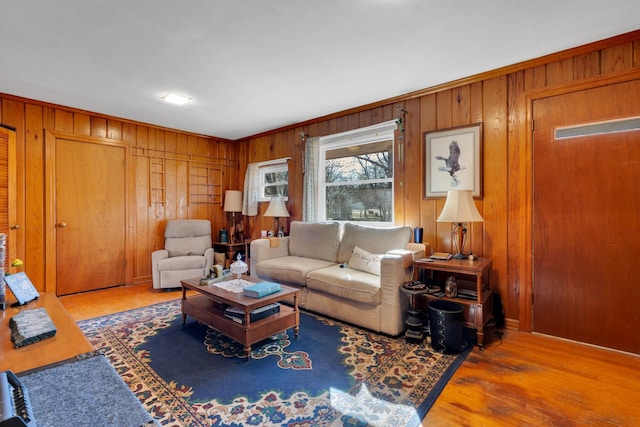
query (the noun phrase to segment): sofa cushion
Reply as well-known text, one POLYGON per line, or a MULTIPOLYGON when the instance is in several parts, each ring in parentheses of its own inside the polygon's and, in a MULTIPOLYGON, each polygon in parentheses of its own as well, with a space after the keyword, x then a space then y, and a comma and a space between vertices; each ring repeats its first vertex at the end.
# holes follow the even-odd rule
POLYGON ((316 291, 332 295, 346 300, 353 301, 363 304, 380 305, 380 277, 369 273, 347 267, 343 268, 339 265, 335 265, 330 267, 315 270, 309 273, 307 277, 307 288, 311 291, 316 291))
POLYGON ((359 270, 380 276, 380 265, 381 259, 383 255, 379 254, 372 254, 362 249, 357 246, 355 246, 351 257, 348 263, 349 268, 359 270))
POLYGON ((158 271, 180 270, 201 269, 204 273, 204 269, 206 265, 206 258, 203 256, 177 256, 163 259, 158 262, 158 271))
POLYGON ((294 221, 290 225, 289 248, 289 255, 323 260, 335 263, 337 259, 337 255, 340 244, 339 223, 335 222, 331 223, 310 223, 294 221))
POLYGON ((304 286, 307 274, 312 271, 334 265, 333 263, 323 260, 294 256, 288 256, 262 260, 255 265, 258 277, 265 280, 270 280, 284 284, 293 284, 299 286, 304 286))
POLYGON ((412 231, 411 227, 406 226, 398 227, 380 228, 363 226, 351 223, 345 223, 338 254, 338 263, 344 263, 350 260, 354 247, 357 246, 371 253, 378 254, 383 254, 390 250, 397 249, 405 249, 411 237, 412 231))

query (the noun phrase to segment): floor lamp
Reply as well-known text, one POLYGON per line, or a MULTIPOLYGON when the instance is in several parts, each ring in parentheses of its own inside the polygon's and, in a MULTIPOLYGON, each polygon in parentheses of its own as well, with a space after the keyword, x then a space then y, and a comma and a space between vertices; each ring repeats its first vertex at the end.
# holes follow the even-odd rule
POLYGON ((243 228, 241 222, 236 225, 235 218, 236 212, 242 212, 242 191, 236 190, 226 190, 223 210, 226 212, 230 212, 231 218, 230 239, 230 243, 240 243, 244 240, 242 232, 243 228))
POLYGON ((264 216, 269 217, 275 217, 274 224, 274 229, 277 237, 283 237, 284 235, 282 228, 280 227, 279 220, 280 217, 289 217, 290 215, 282 198, 273 198, 270 202, 264 216))
POLYGON ((452 239, 455 244, 457 253, 452 256, 456 259, 463 259, 468 257, 463 253, 467 238, 467 229, 464 223, 483 222, 484 220, 475 205, 471 191, 467 190, 449 190, 447 196, 446 200, 442 211, 436 222, 448 222, 452 223, 452 239))

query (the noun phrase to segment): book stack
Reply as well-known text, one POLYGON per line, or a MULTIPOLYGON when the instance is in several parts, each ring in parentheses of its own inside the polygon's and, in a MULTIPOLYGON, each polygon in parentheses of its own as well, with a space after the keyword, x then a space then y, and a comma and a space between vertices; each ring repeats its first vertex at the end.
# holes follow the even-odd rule
POLYGON ((464 289, 458 289, 457 293, 457 297, 459 298, 473 300, 477 300, 477 291, 464 289))
POLYGON ((18 348, 41 340, 46 338, 53 337, 56 333, 56 328, 49 316, 44 308, 38 308, 36 309, 24 310, 10 319, 9 323, 11 330, 11 339, 17 349, 18 348))
POLYGON ((243 295, 253 298, 260 298, 280 291, 280 284, 273 282, 268 282, 264 281, 245 287, 243 290, 243 295))
POLYGON ((452 255, 451 253, 438 252, 434 252, 430 257, 431 259, 438 260, 447 260, 451 259, 452 255))

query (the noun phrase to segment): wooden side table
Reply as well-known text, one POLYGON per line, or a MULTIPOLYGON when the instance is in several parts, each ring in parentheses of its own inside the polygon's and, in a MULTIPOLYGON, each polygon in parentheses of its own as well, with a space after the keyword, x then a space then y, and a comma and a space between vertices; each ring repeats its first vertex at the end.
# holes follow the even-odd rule
MULTIPOLYGON (((223 252, 227 255, 227 259, 232 263, 237 260, 234 257, 237 251, 244 255, 248 260, 249 256, 250 240, 245 240, 244 242, 236 243, 225 243, 217 242, 213 244, 215 252, 223 252)), ((248 264, 247 260, 243 261, 248 264)))
POLYGON ((414 261, 414 280, 419 280, 421 271, 427 271, 430 275, 429 280, 438 282, 444 292, 444 279, 451 275, 456 277, 458 288, 477 292, 475 299, 459 298, 437 297, 431 294, 422 294, 417 296, 421 310, 428 312, 428 305, 431 301, 441 299, 453 301, 462 305, 464 309, 465 326, 477 329, 477 343, 481 350, 484 346, 484 331, 487 324, 493 317, 493 293, 491 288, 490 279, 492 260, 488 258, 480 258, 476 260, 456 259, 431 261, 424 259, 414 261))

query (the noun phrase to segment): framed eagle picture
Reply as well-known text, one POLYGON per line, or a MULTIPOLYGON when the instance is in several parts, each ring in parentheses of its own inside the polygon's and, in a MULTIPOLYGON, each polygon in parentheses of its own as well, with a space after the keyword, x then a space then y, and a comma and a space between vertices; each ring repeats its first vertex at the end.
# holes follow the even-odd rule
POLYGON ((446 197, 449 190, 471 190, 474 197, 482 197, 482 123, 477 123, 472 125, 441 130, 425 133, 425 197, 430 198, 439 198, 446 197))

